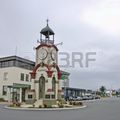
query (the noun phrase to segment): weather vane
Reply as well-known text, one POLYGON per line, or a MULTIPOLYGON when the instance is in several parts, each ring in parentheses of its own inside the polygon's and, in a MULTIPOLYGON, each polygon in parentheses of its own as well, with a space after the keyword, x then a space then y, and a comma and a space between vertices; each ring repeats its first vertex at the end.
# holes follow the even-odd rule
POLYGON ((46 23, 47 21, 47 27, 48 25, 49 19, 47 17, 46 23))

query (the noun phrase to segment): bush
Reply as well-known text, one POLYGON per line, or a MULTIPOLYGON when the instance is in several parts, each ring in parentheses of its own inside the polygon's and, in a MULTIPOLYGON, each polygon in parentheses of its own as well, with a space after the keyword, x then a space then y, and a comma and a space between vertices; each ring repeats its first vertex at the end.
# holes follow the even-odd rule
POLYGON ((0 98, 0 102, 5 102, 4 98, 0 98))
POLYGON ((44 108, 47 108, 47 104, 44 104, 44 108))
POLYGON ((59 108, 63 108, 64 107, 63 104, 59 104, 59 106, 58 104, 59 108))
POLYGON ((78 103, 80 104, 78 105, 83 106, 83 103, 81 102, 78 103))
POLYGON ((63 108, 64 107, 63 102, 62 100, 58 100, 58 106, 59 108, 63 108))
POLYGON ((42 108, 41 104, 40 106, 39 104, 39 108, 42 108))
POLYGON ((33 104, 33 109, 35 106, 35 104, 33 104))
POLYGON ((70 101, 69 104, 72 105, 74 104, 70 101))
POLYGON ((71 105, 78 106, 82 106, 84 104, 81 102, 74 102, 70 101, 69 104, 71 105))
POLYGON ((13 102, 13 106, 16 107, 20 107, 21 105, 21 103, 17 102, 13 102))

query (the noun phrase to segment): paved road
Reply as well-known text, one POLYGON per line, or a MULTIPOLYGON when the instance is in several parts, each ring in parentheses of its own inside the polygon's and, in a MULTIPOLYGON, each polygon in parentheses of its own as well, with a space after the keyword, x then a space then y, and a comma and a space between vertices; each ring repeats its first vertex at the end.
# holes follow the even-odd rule
POLYGON ((9 110, 4 108, 3 105, 0 105, 0 120, 120 120, 120 98, 111 98, 113 99, 99 100, 86 103, 88 106, 87 108, 76 110, 54 111, 27 111, 13 110, 9 110))

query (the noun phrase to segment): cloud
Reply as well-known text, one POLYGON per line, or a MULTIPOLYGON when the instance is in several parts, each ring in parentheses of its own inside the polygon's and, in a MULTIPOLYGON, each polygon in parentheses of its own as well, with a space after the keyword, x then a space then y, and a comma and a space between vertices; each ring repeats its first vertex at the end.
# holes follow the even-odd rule
POLYGON ((101 30, 102 31, 110 35, 112 34, 113 35, 119 35, 120 33, 120 1, 118 0, 101 0, 103 1, 99 1, 97 4, 89 6, 88 7, 88 8, 83 9, 83 11, 80 17, 80 19, 83 23, 87 23, 89 25, 101 30))
MULTIPOLYGON (((10 0, 0 1, 0 56, 6 56, 15 54, 15 49, 17 45, 17 55, 22 57, 27 56, 33 60, 35 59, 35 52, 32 48, 37 45, 36 42, 39 37, 39 32, 46 24, 46 20, 47 16, 50 20, 49 25, 54 30, 55 34, 55 43, 63 42, 64 44, 62 46, 58 46, 60 52, 67 52, 71 55, 72 52, 81 52, 84 54, 87 52, 96 52, 96 61, 91 63, 89 68, 79 68, 77 63, 75 68, 68 68, 62 69, 71 72, 70 82, 71 80, 71 86, 86 87, 96 87, 99 81, 100 84, 104 83, 108 85, 110 81, 114 82, 112 76, 114 76, 116 80, 115 81, 119 80, 120 76, 119 77, 120 64, 119 66, 120 56, 119 52, 120 50, 120 35, 119 37, 120 31, 120 0, 74 0, 76 1, 70 0, 59 0, 61 1, 51 0, 52 1, 44 0, 45 1, 37 0, 33 1, 27 0, 23 0, 17 1, 13 0, 9 1, 10 0), (93 81, 94 85, 91 84, 93 81)), ((85 64, 85 58, 83 62, 85 64)), ((116 83, 117 86, 120 85, 116 83)))
POLYGON ((97 72, 93 71, 95 72, 88 71, 90 72, 84 71, 86 72, 78 71, 74 70, 76 71, 71 71, 70 80, 71 86, 74 87, 82 88, 91 89, 97 89, 101 86, 103 85, 106 86, 107 89, 112 89, 110 88, 117 89, 119 88, 120 80, 120 76, 119 72, 97 72))

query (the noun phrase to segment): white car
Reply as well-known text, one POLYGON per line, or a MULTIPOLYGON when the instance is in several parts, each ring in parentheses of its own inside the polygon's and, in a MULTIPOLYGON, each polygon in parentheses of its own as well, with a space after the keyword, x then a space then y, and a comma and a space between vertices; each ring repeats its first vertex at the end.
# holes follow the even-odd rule
POLYGON ((78 101, 84 100, 83 99, 83 98, 79 96, 75 99, 78 101))

